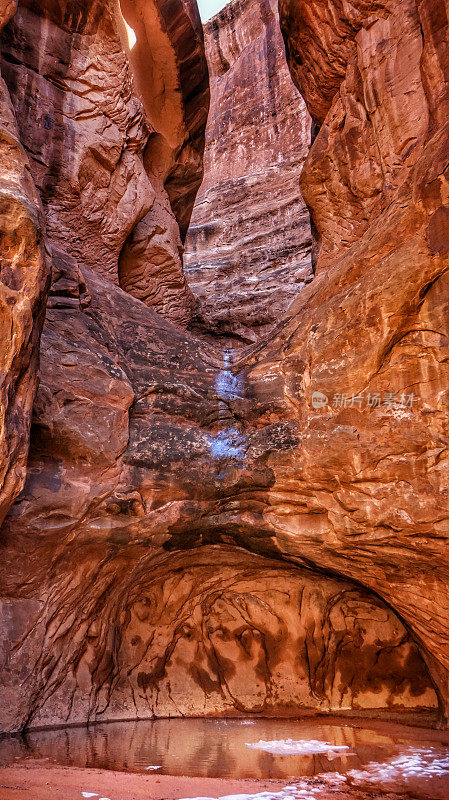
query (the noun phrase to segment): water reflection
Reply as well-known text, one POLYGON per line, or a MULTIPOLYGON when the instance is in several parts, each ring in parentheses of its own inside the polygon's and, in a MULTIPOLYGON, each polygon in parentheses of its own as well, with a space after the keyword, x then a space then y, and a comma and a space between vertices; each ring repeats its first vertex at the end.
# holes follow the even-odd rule
POLYGON ((250 722, 245 720, 175 719, 98 725, 88 728, 73 728, 31 733, 22 738, 0 740, 0 763, 7 763, 30 758, 71 766, 141 772, 147 771, 178 775, 243 778, 299 779, 324 774, 342 776, 352 784, 373 786, 425 792, 420 796, 446 800, 449 796, 449 742, 443 734, 423 729, 414 729, 398 725, 336 724, 315 719, 301 721, 265 719, 250 722))

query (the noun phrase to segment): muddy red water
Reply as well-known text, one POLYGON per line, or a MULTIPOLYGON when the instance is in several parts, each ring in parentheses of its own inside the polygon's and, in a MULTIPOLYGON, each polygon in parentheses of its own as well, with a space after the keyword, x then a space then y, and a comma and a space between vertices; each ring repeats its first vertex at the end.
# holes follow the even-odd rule
POLYGON ((25 736, 0 740, 0 765, 31 763, 112 770, 145 774, 237 779, 284 780, 289 783, 289 790, 275 795, 280 800, 287 796, 299 800, 320 797, 320 782, 311 790, 309 779, 319 776, 340 790, 346 787, 407 794, 432 800, 449 800, 449 734, 425 728, 369 721, 343 720, 334 721, 320 718, 297 721, 269 719, 249 720, 177 719, 98 725, 88 728, 70 728, 29 733, 25 736))

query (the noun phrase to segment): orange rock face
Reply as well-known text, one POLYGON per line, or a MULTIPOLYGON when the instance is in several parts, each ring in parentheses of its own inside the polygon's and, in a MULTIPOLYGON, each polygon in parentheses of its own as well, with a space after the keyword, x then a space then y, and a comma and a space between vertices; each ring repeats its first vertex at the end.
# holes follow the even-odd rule
POLYGON ((274 499, 276 475, 270 463, 299 444, 298 425, 292 420, 252 430, 238 429, 230 409, 225 417, 222 404, 245 407, 247 387, 227 369, 218 370, 206 345, 181 332, 84 266, 82 277, 73 260, 55 252, 56 271, 42 341, 42 376, 36 403, 26 487, 3 528, 2 616, 3 652, 9 655, 2 671, 2 726, 43 725, 91 720, 195 714, 254 713, 297 715, 301 709, 322 710, 391 708, 396 710, 436 706, 436 697, 423 660, 402 623, 380 600, 344 581, 327 578, 274 559, 279 552, 264 517, 274 499))
MULTIPOLYGON (((58 190, 45 201, 53 247, 54 277, 41 344, 41 379, 35 403, 26 484, 3 524, 0 540, 1 633, 0 698, 2 728, 164 714, 244 713, 297 714, 300 709, 438 709, 446 723, 449 701, 447 422, 448 418, 448 183, 447 19, 443 0, 372 3, 289 2, 280 7, 293 72, 320 127, 302 172, 302 185, 320 240, 316 275, 265 340, 241 352, 238 362, 171 322, 122 289, 109 271, 66 244, 52 211, 58 190), (342 55, 337 71, 333 62, 332 41, 342 55), (304 53, 300 33, 308 30, 304 53)), ((69 244, 84 227, 84 205, 77 204, 69 244)), ((3 34, 6 49, 21 30, 15 18, 3 34)), ((199 46, 194 34, 183 40, 186 63, 199 46)), ((97 18, 98 28, 111 25, 108 7, 97 18)), ((4 64, 16 75, 18 59, 5 55, 4 64)), ((157 192, 145 167, 146 191, 157 192)), ((181 198, 179 170, 171 188, 181 198)), ((186 192, 191 191, 191 172, 185 168, 186 192)), ((117 220, 116 205, 104 217, 117 220)), ((14 80, 8 79, 15 105, 14 80)))
POLYGON ((126 3, 121 8, 118 0, 83 2, 69 11, 64 4, 32 1, 23 3, 2 36, 3 70, 15 110, 22 142, 29 155, 33 176, 41 194, 46 213, 49 240, 179 323, 188 323, 193 301, 184 281, 181 262, 181 242, 202 175, 202 151, 208 100, 207 68, 202 47, 201 28, 195 7, 178 0, 176 32, 171 40, 163 19, 167 7, 161 2, 160 16, 155 4, 126 3), (163 64, 153 63, 151 80, 141 74, 146 67, 140 50, 148 51, 148 35, 163 64), (185 40, 190 41, 191 70, 186 72, 185 40), (167 83, 164 104, 155 101, 164 79, 167 83), (125 26, 123 11, 136 26, 137 34, 125 26))
POLYGON ((281 2, 281 18, 289 47, 292 70, 320 127, 302 175, 302 187, 322 242, 313 289, 305 291, 293 307, 267 362, 254 368, 261 375, 283 347, 282 379, 298 417, 304 422, 300 460, 306 485, 333 486, 332 503, 315 493, 314 510, 325 525, 303 526, 299 517, 296 530, 303 554, 315 552, 317 531, 324 546, 319 560, 329 568, 357 575, 395 608, 416 636, 440 693, 440 701, 447 711, 449 662, 447 533, 446 440, 448 415, 447 372, 447 276, 449 247, 443 219, 447 208, 446 177, 448 168, 447 85, 441 78, 447 66, 448 52, 443 42, 449 29, 445 3, 434 0, 395 3, 281 2), (315 390, 329 398, 318 415, 310 409, 315 390), (341 394, 365 398, 341 403, 341 394), (341 65, 335 70, 335 46, 340 50, 341 65), (301 31, 308 31, 304 50, 301 31), (399 401, 391 408, 391 393, 399 401))
MULTIPOLYGON (((50 262, 45 245, 45 224, 39 197, 30 174, 28 160, 20 142, 16 123, 7 88, 0 75, 0 152, 1 170, 0 193, 0 309, 1 331, 0 408, 0 523, 22 487, 25 479, 32 406, 37 385, 37 374, 39 339, 44 317, 50 270, 50 262)), ((15 2, 0 2, 0 30, 10 19, 16 11, 15 2)))
POLYGON ((312 279, 310 222, 307 210, 299 189, 300 173, 310 144, 310 119, 302 99, 293 84, 287 65, 279 24, 277 0, 234 0, 205 25, 205 41, 211 79, 211 108, 206 132, 205 177, 195 205, 184 254, 184 265, 189 285, 198 301, 194 327, 219 337, 228 338, 231 344, 255 341, 272 327, 304 285, 312 279))

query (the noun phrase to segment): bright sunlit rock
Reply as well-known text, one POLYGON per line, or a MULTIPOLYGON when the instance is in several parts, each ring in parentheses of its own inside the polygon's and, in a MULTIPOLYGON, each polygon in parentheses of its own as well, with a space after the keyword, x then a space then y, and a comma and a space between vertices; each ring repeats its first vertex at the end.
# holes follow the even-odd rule
POLYGON ((124 23, 126 30, 128 38, 129 49, 132 50, 136 43, 137 39, 134 29, 127 23, 125 19, 124 18, 124 23))

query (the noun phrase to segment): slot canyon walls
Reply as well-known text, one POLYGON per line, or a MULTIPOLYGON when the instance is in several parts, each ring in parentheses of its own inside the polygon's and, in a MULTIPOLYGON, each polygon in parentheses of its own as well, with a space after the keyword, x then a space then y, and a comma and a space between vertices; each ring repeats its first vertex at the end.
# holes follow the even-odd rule
MULTIPOLYGON (((0 383, 0 523, 25 481, 29 433, 33 401, 37 385, 37 367, 39 339, 45 312, 45 303, 50 273, 50 258, 44 239, 45 223, 39 196, 30 175, 28 161, 20 140, 16 122, 5 83, 0 75, 0 157, 2 165, 0 189, 0 247, 1 271, 0 296, 1 337, 2 341, 0 383)), ((16 12, 16 2, 0 2, 0 30, 16 12)))
POLYGON ((192 299, 184 281, 180 255, 193 200, 202 177, 202 153, 207 112, 208 84, 200 24, 189 5, 141 4, 96 1, 92 3, 27 2, 23 1, 2 36, 2 68, 14 108, 21 141, 28 155, 33 177, 39 190, 46 214, 47 236, 52 245, 97 270, 135 296, 183 325, 189 321, 192 299), (122 11, 126 13, 139 34, 135 45, 129 50, 122 11), (153 60, 144 59, 140 50, 148 50, 148 36, 153 37, 153 60), (170 19, 173 29, 167 33, 165 15, 170 19), (164 101, 159 98, 165 80, 164 101))
POLYGON ((312 279, 310 221, 299 187, 300 172, 310 144, 310 119, 303 101, 293 83, 286 63, 276 0, 233 0, 205 25, 205 42, 211 81, 211 108, 206 132, 205 177, 197 198, 186 243, 184 265, 188 282, 197 300, 197 310, 192 322, 195 328, 236 344, 255 341, 272 327, 304 285, 312 279))
MULTIPOLYGON (((193 301, 184 279, 181 263, 182 244, 202 174, 202 157, 209 96, 208 71, 204 52, 202 28, 195 2, 185 1, 149 3, 25 1, 2 6, 1 70, 5 82, 1 86, 2 157, 1 276, 3 335, 1 459, 3 518, 24 484, 29 441, 32 405, 35 399, 31 452, 44 435, 44 463, 67 462, 73 502, 83 504, 83 484, 91 492, 90 503, 101 494, 112 475, 109 468, 127 444, 129 409, 134 399, 130 384, 110 356, 107 339, 93 343, 77 325, 76 314, 89 308, 91 299, 84 275, 90 267, 103 282, 98 290, 106 295, 108 286, 122 286, 125 291, 184 326, 189 320, 193 301), (46 312, 46 324, 40 346, 41 374, 37 398, 39 339, 46 312), (46 310, 51 268, 53 279, 46 310)), ((0 688, 3 728, 26 704, 21 695, 26 655, 17 674, 11 676, 10 636, 31 624, 36 601, 8 595, 2 605, 2 678, 0 688)), ((44 524, 31 548, 35 556, 33 572, 37 572, 40 559, 37 543, 60 510, 45 501, 44 524)), ((32 473, 33 454, 29 454, 28 478, 32 473)), ((38 458, 37 474, 43 475, 38 458)))
POLYGON ((448 397, 447 365, 448 241, 446 179, 449 163, 447 107, 448 3, 429 0, 373 3, 280 1, 281 19, 292 72, 320 129, 302 172, 302 189, 311 211, 321 244, 314 283, 299 296, 266 355, 253 366, 252 376, 266 374, 282 352, 281 366, 274 368, 302 424, 301 473, 308 487, 316 480, 325 491, 321 501, 302 497, 310 512, 282 524, 290 553, 292 540, 301 541, 302 555, 364 582, 392 605, 414 634, 440 692, 440 701, 447 716, 449 649, 447 614, 449 604, 447 548, 448 526, 447 465, 448 397), (320 392, 321 410, 311 411, 313 392, 320 392), (346 393, 358 400, 340 403, 346 393))
POLYGON ((4 389, 6 401, 24 412, 5 416, 25 452, 32 397, 37 383, 36 358, 51 250, 53 274, 40 350, 40 380, 33 411, 25 486, 22 454, 18 457, 14 488, 4 495, 8 513, 0 531, 0 729, 170 714, 297 714, 302 710, 402 711, 439 708, 440 721, 446 725, 449 704, 448 435, 448 104, 448 20, 444 0, 366 3, 323 0, 281 2, 280 13, 290 68, 319 131, 304 165, 301 186, 315 224, 319 252, 315 275, 268 336, 224 364, 213 346, 183 329, 189 318, 187 288, 161 268, 161 302, 136 286, 159 286, 153 247, 169 234, 159 211, 163 205, 182 241, 201 173, 200 154, 207 110, 207 72, 197 11, 187 0, 120 7, 138 40, 131 50, 117 7, 102 3, 81 6, 24 2, 3 31, 4 117, 17 157, 9 180, 25 219, 18 231, 10 227, 23 217, 5 212, 7 269, 0 274, 8 308, 28 309, 22 349, 13 329, 6 329, 1 353, 21 352, 25 370, 4 389), (10 296, 4 287, 27 257, 26 286, 10 296), (147 68, 155 94, 139 88, 147 68))

